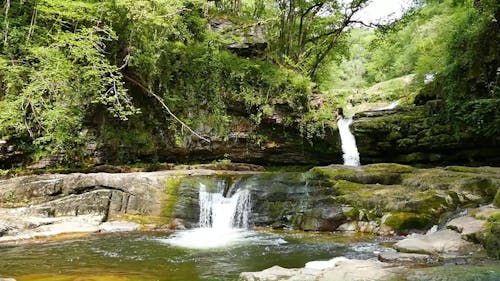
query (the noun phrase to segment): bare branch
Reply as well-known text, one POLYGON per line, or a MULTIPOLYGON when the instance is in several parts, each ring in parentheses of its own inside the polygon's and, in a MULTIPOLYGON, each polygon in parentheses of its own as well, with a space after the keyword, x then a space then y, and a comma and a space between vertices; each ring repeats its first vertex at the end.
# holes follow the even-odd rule
POLYGON ((200 135, 192 129, 185 123, 181 120, 171 111, 162 98, 154 93, 148 89, 138 81, 126 75, 124 75, 125 78, 140 88, 144 91, 152 96, 159 101, 159 102, 164 108, 171 117, 173 118, 189 131, 201 139, 209 143, 211 142, 210 140, 200 135))

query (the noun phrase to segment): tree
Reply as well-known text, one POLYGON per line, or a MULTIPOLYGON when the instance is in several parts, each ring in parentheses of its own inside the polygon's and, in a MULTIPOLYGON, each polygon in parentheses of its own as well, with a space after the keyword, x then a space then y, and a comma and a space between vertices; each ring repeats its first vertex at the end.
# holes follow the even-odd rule
POLYGON ((277 0, 280 18, 276 26, 277 39, 274 43, 273 48, 280 62, 294 67, 314 78, 320 66, 324 63, 326 58, 335 50, 337 55, 342 55, 346 51, 343 47, 346 32, 351 25, 359 22, 353 18, 356 13, 366 6, 368 0, 340 1, 333 1, 315 0, 311 1, 303 0, 277 0))

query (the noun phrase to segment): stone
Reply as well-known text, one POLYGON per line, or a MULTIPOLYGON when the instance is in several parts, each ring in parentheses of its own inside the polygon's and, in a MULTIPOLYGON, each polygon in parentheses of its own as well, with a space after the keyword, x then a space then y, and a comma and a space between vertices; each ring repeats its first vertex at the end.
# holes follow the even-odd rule
POLYGON ((480 219, 486 220, 496 214, 500 214, 500 208, 495 207, 494 205, 490 204, 491 205, 487 205, 479 207, 474 214, 474 217, 480 219))
POLYGON ((394 278, 401 269, 389 264, 380 262, 376 260, 347 260, 343 261, 339 261, 334 268, 327 269, 322 272, 317 280, 322 281, 344 281, 347 280, 354 281, 389 280, 394 278))
POLYGON ((244 272, 240 274, 240 280, 247 281, 284 281, 308 281, 317 280, 317 275, 322 271, 313 269, 289 269, 283 268, 279 266, 274 266, 259 272, 244 272))
POLYGON ((486 221, 482 220, 480 220, 467 216, 463 216, 465 217, 459 217, 452 220, 446 224, 447 228, 451 229, 460 233, 464 236, 477 233, 482 233, 486 231, 486 221))
POLYGON ((341 225, 337 228, 337 231, 350 232, 355 232, 357 229, 357 222, 347 222, 341 225))
POLYGON ((103 220, 102 216, 90 215, 81 215, 83 216, 69 217, 60 217, 56 219, 52 218, 46 218, 27 216, 21 216, 17 217, 18 225, 25 225, 20 227, 15 231, 11 231, 0 238, 0 242, 14 242, 24 240, 30 240, 38 238, 45 238, 62 234, 73 233, 94 233, 99 231, 98 225, 103 220), (31 226, 31 228, 27 228, 26 226, 31 226))
POLYGON ((112 221, 110 222, 105 222, 99 225, 99 231, 102 232, 130 232, 137 231, 141 229, 141 227, 138 223, 123 221, 112 221))
POLYGON ((245 272, 240 274, 240 280, 251 281, 262 281, 301 280, 306 281, 310 280, 333 281, 343 281, 348 280, 352 281, 385 280, 391 279, 397 275, 398 268, 386 263, 382 263, 376 260, 353 260, 342 257, 338 257, 328 261, 315 261, 307 263, 305 268, 298 268, 288 269, 277 266, 258 272, 245 272))
POLYGON ((12 278, 4 278, 0 277, 0 281, 16 281, 16 279, 12 278))
POLYGON ((373 221, 368 222, 364 221, 357 221, 353 222, 348 222, 341 225, 337 228, 337 231, 351 232, 370 233, 379 233, 380 229, 380 227, 377 222, 373 221))
POLYGON ((478 249, 473 244, 462 239, 460 234, 451 230, 442 230, 428 235, 417 234, 413 234, 395 244, 394 247, 398 251, 406 253, 418 253, 435 255, 436 254, 451 254, 466 255, 478 249))
POLYGON ((389 251, 385 251, 378 254, 378 260, 382 262, 396 263, 409 264, 423 264, 434 263, 438 260, 430 255, 422 254, 408 253, 404 253, 389 251))

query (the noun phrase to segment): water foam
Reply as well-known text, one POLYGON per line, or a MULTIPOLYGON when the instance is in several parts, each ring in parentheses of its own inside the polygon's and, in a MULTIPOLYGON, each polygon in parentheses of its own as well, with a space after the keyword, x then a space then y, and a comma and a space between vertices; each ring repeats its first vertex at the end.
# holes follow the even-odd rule
POLYGON ((350 126, 353 122, 353 118, 351 117, 349 118, 342 118, 337 121, 337 123, 339 130, 342 146, 344 165, 349 166, 360 166, 360 159, 354 135, 350 132, 350 126))
POLYGON ((227 198, 223 196, 223 190, 213 193, 208 192, 205 185, 200 184, 199 197, 200 214, 199 227, 195 229, 177 232, 167 239, 168 243, 179 247, 202 249, 224 247, 235 244, 241 243, 254 235, 247 230, 250 210, 250 192, 247 190, 237 190, 233 196, 227 198))

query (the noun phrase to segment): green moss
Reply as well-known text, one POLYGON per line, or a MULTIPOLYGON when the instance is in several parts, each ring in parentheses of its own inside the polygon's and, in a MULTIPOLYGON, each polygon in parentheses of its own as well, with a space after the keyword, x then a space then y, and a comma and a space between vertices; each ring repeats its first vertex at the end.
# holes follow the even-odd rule
POLYGON ((448 203, 445 196, 440 196, 434 191, 426 191, 428 192, 423 192, 415 195, 417 199, 413 207, 414 207, 413 211, 423 213, 435 215, 440 213, 444 209, 448 207, 448 203))
POLYGON ((165 180, 165 189, 164 196, 162 204, 162 210, 161 215, 168 221, 172 220, 175 216, 174 212, 175 206, 177 202, 177 192, 182 180, 183 176, 173 176, 165 180))
POLYGON ((411 166, 393 163, 381 163, 377 164, 373 164, 364 166, 363 169, 364 170, 368 172, 378 172, 397 173, 409 173, 415 171, 415 168, 411 167, 411 166))
POLYGON ((500 259, 500 213, 497 213, 490 218, 488 224, 488 230, 486 236, 485 243, 484 241, 484 246, 488 254, 489 255, 497 259, 500 259))
POLYGON ((496 167, 476 167, 456 166, 450 166, 445 168, 446 170, 450 171, 466 173, 485 174, 485 173, 490 174, 496 175, 500 175, 500 168, 496 167))
POLYGON ((393 229, 398 233, 406 233, 412 230, 424 230, 428 228, 433 224, 433 220, 428 216, 414 213, 402 212, 394 213, 385 221, 385 224, 393 229))
POLYGON ((358 220, 361 212, 359 208, 353 207, 353 208, 343 213, 349 220, 358 220))
POLYGON ((339 180, 334 186, 334 187, 338 192, 341 195, 349 195, 355 193, 359 195, 366 195, 362 197, 368 197, 371 195, 365 191, 367 189, 365 185, 348 181, 344 180, 339 180))
POLYGON ((333 180, 341 179, 345 179, 346 177, 350 177, 354 176, 359 172, 355 169, 353 168, 349 168, 338 166, 334 166, 336 167, 316 167, 310 170, 310 173, 312 177, 324 178, 334 179, 333 180))
POLYGON ((498 188, 494 199, 493 203, 495 207, 500 208, 500 188, 498 188))
POLYGON ((466 190, 472 191, 473 193, 481 195, 484 199, 490 202, 494 199, 498 191, 498 183, 489 178, 481 177, 475 177, 470 179, 465 182, 462 188, 466 190))

